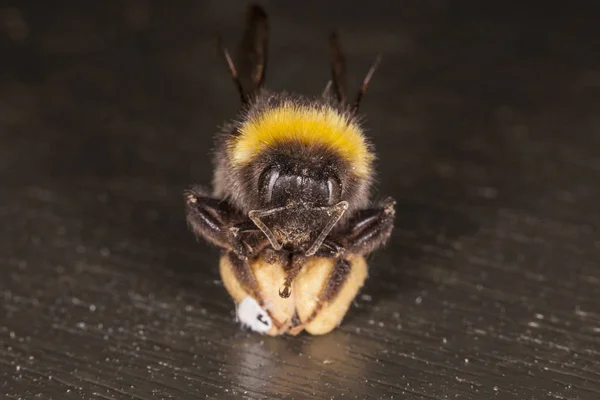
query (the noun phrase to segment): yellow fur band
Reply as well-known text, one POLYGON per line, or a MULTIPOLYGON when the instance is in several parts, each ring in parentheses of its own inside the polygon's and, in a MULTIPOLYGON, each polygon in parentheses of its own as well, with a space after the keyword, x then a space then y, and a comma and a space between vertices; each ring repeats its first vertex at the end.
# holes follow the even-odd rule
POLYGON ((248 163, 264 151, 279 143, 296 142, 307 145, 320 144, 335 152, 350 164, 354 173, 358 176, 364 177, 370 174, 373 156, 369 151, 360 127, 332 108, 325 106, 301 106, 291 103, 284 103, 282 106, 268 110, 254 118, 246 121, 241 126, 239 136, 234 139, 230 147, 230 152, 234 164, 243 165, 248 163))

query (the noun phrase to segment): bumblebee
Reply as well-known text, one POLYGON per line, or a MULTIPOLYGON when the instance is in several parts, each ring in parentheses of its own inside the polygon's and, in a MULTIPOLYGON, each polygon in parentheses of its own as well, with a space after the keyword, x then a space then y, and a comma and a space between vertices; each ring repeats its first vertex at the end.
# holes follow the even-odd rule
POLYGON ((221 43, 220 48, 241 99, 241 106, 236 118, 225 125, 216 138, 214 164, 213 191, 195 185, 184 192, 187 224, 195 235, 221 248, 220 274, 226 289, 235 302, 239 321, 253 330, 271 335, 290 334, 295 335, 304 330, 311 334, 326 334, 339 325, 367 276, 366 255, 386 244, 393 228, 395 216, 395 201, 390 197, 371 205, 369 194, 374 175, 373 164, 375 157, 373 147, 363 133, 358 112, 360 102, 379 60, 370 68, 355 98, 349 100, 346 88, 346 65, 337 33, 330 35, 331 59, 331 78, 322 95, 311 98, 289 93, 276 93, 263 88, 267 63, 268 19, 262 6, 251 4, 248 9, 246 25, 234 63, 227 49, 221 43))

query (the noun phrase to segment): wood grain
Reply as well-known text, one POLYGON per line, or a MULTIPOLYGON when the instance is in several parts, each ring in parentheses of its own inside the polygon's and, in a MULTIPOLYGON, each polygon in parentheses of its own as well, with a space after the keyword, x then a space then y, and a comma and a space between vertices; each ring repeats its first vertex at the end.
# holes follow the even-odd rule
POLYGON ((320 94, 329 76, 327 33, 339 26, 347 53, 349 81, 355 86, 379 51, 384 58, 361 105, 379 156, 378 198, 389 194, 398 200, 398 223, 390 245, 369 260, 370 278, 339 329, 324 337, 267 338, 241 331, 235 322, 233 305, 218 278, 218 251, 194 240, 184 223, 182 190, 191 183, 210 184, 210 150, 213 132, 237 107, 237 97, 216 50, 213 34, 218 27, 233 44, 242 27, 245 2, 181 2, 179 10, 151 1, 84 3, 68 1, 0 7, 0 222, 0 397, 10 399, 394 399, 596 399, 600 397, 600 102, 600 56, 594 40, 600 33, 590 1, 537 8, 513 1, 486 7, 475 1, 370 2, 368 6, 338 1, 324 3, 313 1, 266 4, 271 16, 269 87, 320 94))

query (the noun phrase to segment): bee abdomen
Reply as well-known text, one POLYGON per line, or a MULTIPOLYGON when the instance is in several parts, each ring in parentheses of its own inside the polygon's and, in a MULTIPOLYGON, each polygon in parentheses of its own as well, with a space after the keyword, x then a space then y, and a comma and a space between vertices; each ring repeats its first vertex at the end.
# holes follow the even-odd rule
MULTIPOLYGON (((248 264, 254 276, 255 287, 246 287, 238 280, 236 271, 237 263, 233 263, 228 254, 221 257, 220 272, 226 289, 237 304, 250 297, 258 303, 271 320, 270 329, 264 333, 273 336, 285 334, 295 335, 304 330, 313 335, 327 334, 340 324, 367 277, 367 265, 364 257, 351 255, 339 260, 329 258, 309 257, 292 282, 290 297, 282 298, 279 294, 280 287, 287 277, 284 266, 278 262, 270 264, 257 257, 248 264)), ((245 318, 253 318, 254 316, 237 315, 243 323, 245 318)))

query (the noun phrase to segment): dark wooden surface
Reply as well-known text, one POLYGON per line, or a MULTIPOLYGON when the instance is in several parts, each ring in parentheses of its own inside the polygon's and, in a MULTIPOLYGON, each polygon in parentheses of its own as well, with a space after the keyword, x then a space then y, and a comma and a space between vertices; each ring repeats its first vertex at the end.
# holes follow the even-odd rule
POLYGON ((241 331, 234 321, 234 307, 218 278, 216 250, 194 240, 183 220, 182 190, 190 183, 210 184, 209 150, 215 130, 236 109, 238 98, 215 48, 214 33, 220 29, 231 46, 239 38, 245 2, 179 1, 179 7, 141 0, 123 2, 20 2, 0 7, 0 397, 10 399, 306 399, 453 399, 599 399, 600 395, 600 67, 598 11, 582 1, 542 7, 509 2, 491 8, 476 0, 459 2, 434 1, 349 3, 345 1, 268 2, 273 34, 268 79, 271 88, 319 94, 329 76, 326 36, 330 27, 340 27, 350 63, 350 77, 356 84, 379 51, 385 58, 363 102, 370 133, 379 153, 378 196, 392 194, 398 201, 397 229, 389 246, 370 260, 370 279, 338 331, 322 337, 267 338, 241 331))

